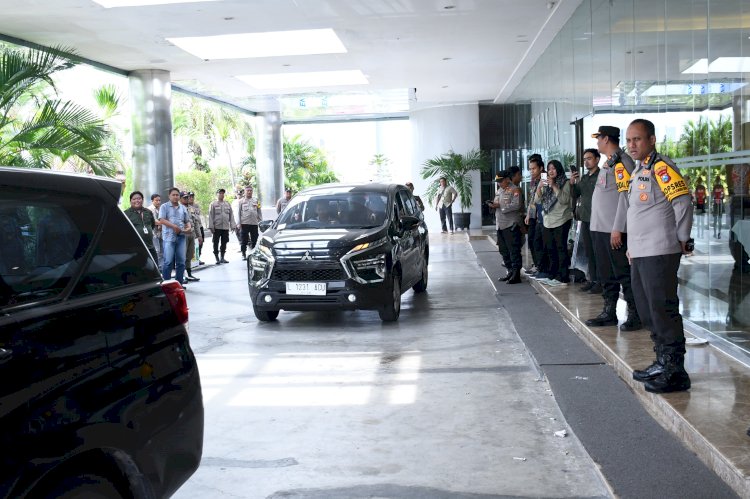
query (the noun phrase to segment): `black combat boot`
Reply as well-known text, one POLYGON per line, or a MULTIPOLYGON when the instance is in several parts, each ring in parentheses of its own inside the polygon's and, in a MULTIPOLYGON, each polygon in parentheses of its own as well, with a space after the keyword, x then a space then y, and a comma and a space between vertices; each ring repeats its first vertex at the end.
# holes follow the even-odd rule
POLYGON ((223 262, 220 259, 220 258, 218 253, 214 253, 215 258, 216 260, 216 264, 220 264, 223 262))
POLYGON ((225 254, 223 251, 221 254, 220 262, 223 263, 229 263, 225 258, 225 254))
POLYGON ((186 278, 184 278, 188 281, 199 281, 200 279, 192 275, 191 269, 187 268, 186 269, 186 278))
POLYGON ((507 274, 503 277, 498 278, 498 281, 503 282, 507 281, 511 278, 513 271, 511 270, 507 270, 506 273, 507 274))
POLYGON ((596 282, 591 288, 587 293, 599 295, 603 292, 603 288, 599 282, 596 282))
POLYGON ((588 292, 592 289, 595 284, 595 282, 593 281, 588 281, 580 287, 580 291, 584 292, 588 292))
POLYGON ((521 283, 520 270, 521 269, 513 269, 510 273, 510 277, 506 282, 506 284, 514 284, 521 283))
POLYGON ((616 325, 618 321, 616 314, 616 299, 605 299, 604 307, 602 312, 597 317, 590 319, 585 322, 586 325, 595 327, 616 325))
POLYGON ((627 320, 620 326, 620 330, 625 332, 634 331, 642 329, 642 323, 635 307, 628 305, 628 311, 627 320))
POLYGON ((663 345, 659 360, 663 367, 663 371, 655 378, 645 382, 645 390, 652 393, 666 393, 689 390, 691 383, 688 373, 684 370, 684 359, 685 349, 684 342, 667 345, 663 345))
POLYGON ((652 380, 659 376, 663 372, 664 366, 661 364, 660 359, 661 346, 656 344, 653 348, 656 355, 656 360, 649 366, 642 370, 634 370, 632 375, 633 379, 640 382, 644 382, 652 380))

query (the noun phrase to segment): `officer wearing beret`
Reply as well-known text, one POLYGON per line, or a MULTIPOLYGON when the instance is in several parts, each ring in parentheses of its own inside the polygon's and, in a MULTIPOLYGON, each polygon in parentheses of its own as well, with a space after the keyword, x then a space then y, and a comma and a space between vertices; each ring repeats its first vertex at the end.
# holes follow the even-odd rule
POLYGON ((670 159, 659 154, 655 149, 656 138, 653 122, 637 118, 628 127, 626 136, 628 148, 637 165, 631 177, 627 199, 627 224, 629 236, 628 256, 631 261, 632 284, 638 310, 646 326, 651 332, 656 360, 644 370, 634 370, 633 379, 645 383, 646 391, 658 393, 689 390, 691 382, 684 368, 685 340, 677 290, 677 274, 682 254, 687 254, 693 218, 692 202, 688 187, 679 170, 670 159))
POLYGON ((511 182, 511 172, 504 170, 496 175, 497 192, 493 201, 487 201, 488 207, 495 210, 498 248, 503 259, 503 263, 507 270, 506 276, 499 279, 509 284, 521 283, 520 275, 522 262, 521 249, 523 242, 523 234, 520 227, 523 222, 524 210, 520 188, 511 182))

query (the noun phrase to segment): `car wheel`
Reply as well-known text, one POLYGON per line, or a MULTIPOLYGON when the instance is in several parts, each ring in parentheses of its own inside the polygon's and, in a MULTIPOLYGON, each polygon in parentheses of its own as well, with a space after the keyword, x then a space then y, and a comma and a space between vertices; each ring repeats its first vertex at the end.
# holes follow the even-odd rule
POLYGON ((52 487, 48 491, 44 496, 48 498, 67 499, 108 499, 124 497, 121 491, 108 479, 96 474, 82 473, 75 476, 68 477, 52 487))
POLYGON ((428 282, 428 265, 426 260, 424 263, 421 279, 411 288, 417 293, 420 293, 426 291, 428 282))
POLYGON ((400 276, 397 274, 393 274, 391 282, 391 299, 379 312, 380 317, 383 322, 392 322, 398 320, 401 306, 401 293, 400 276))
POLYGON ((279 315, 279 310, 267 310, 269 311, 260 310, 253 306, 254 313, 257 319, 264 322, 274 321, 279 315))

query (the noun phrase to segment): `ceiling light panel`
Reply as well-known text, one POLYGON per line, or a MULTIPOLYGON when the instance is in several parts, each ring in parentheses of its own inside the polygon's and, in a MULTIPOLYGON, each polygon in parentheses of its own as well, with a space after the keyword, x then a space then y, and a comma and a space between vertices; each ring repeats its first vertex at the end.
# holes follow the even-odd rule
POLYGON ((331 28, 321 29, 232 34, 211 36, 167 38, 169 42, 202 59, 214 60, 219 59, 233 59, 322 54, 341 53, 347 53, 346 49, 341 41, 331 28))
POLYGON ((147 6, 171 4, 186 3, 192 3, 208 1, 218 1, 216 0, 92 0, 96 3, 106 8, 129 7, 147 6))
POLYGON ((255 88, 261 90, 271 90, 297 88, 313 88, 333 86, 356 85, 369 84, 368 80, 360 70, 344 70, 342 71, 308 72, 249 75, 238 75, 237 78, 255 88))

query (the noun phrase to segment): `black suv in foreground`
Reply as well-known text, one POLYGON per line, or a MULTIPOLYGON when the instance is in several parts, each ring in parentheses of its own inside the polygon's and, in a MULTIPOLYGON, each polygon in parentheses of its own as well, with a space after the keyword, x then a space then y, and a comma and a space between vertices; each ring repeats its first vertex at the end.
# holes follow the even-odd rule
POLYGON ((329 184, 307 189, 297 194, 269 229, 263 233, 248 259, 248 283, 255 316, 262 321, 274 320, 281 309, 301 311, 367 309, 378 310, 382 321, 396 321, 400 315, 401 294, 411 287, 418 293, 427 288, 429 249, 427 228, 422 214, 409 190, 402 185, 369 183, 362 185, 329 184))
POLYGON ((197 469, 203 449, 203 410, 201 389, 196 362, 188 340, 188 310, 183 288, 175 281, 162 281, 156 265, 131 223, 117 206, 122 184, 109 179, 36 170, 0 168, 0 389, 0 497, 162 498, 172 495, 197 469))

